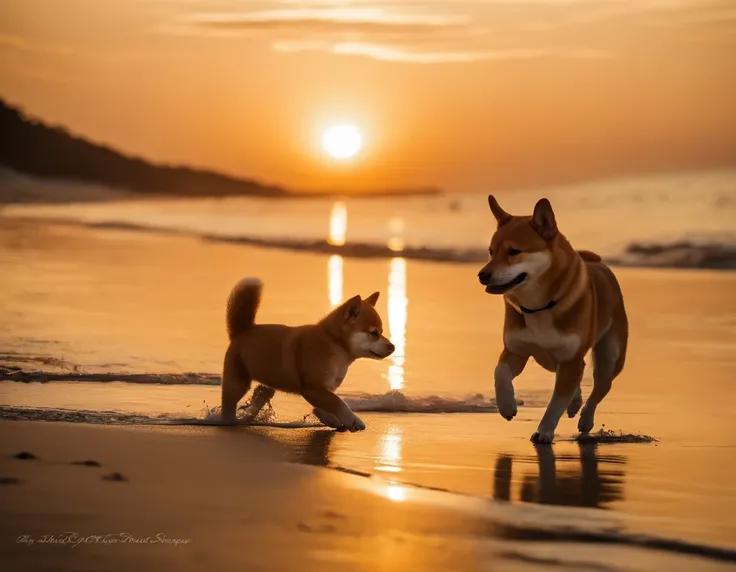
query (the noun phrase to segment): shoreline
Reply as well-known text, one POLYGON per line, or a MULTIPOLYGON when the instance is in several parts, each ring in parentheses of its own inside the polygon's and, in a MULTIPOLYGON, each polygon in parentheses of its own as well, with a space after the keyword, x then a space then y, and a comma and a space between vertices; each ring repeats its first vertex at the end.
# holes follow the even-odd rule
MULTIPOLYGON (((488 255, 486 249, 463 249, 405 246, 399 250, 384 244, 356 242, 341 245, 333 244, 326 240, 265 239, 253 236, 227 236, 208 233, 197 233, 176 229, 159 228, 135 223, 108 221, 77 221, 61 217, 27 216, 22 215, 11 215, 9 219, 27 222, 84 228, 136 232, 158 235, 188 237, 208 242, 248 246, 258 248, 315 254, 336 255, 356 259, 389 259, 398 257, 411 260, 450 264, 482 263, 487 261, 488 255)), ((613 256, 603 256, 603 262, 612 267, 625 268, 672 269, 722 271, 736 271, 736 245, 717 243, 697 243, 693 241, 676 241, 669 243, 630 243, 623 252, 613 256)), ((3 210, 0 206, 0 218, 3 210)))
POLYGON ((392 564, 397 553, 423 569, 474 569, 481 562, 498 564, 498 569, 547 569, 551 562, 564 567, 582 566, 598 569, 627 562, 641 569, 725 570, 736 558, 736 550, 690 543, 637 532, 636 519, 593 509, 573 509, 541 505, 516 505, 363 477, 336 467, 330 469, 285 463, 281 443, 243 428, 209 428, 195 432, 187 428, 129 427, 0 420, 0 473, 5 480, 3 509, 2 536, 7 561, 28 570, 54 562, 58 569, 72 569, 89 560, 106 569, 161 569, 162 564, 182 570, 200 569, 203 562, 231 568, 236 563, 284 569, 339 561, 350 570, 371 570, 390 546, 392 564), (20 542, 16 539, 68 534, 81 538, 124 533, 134 537, 190 539, 158 550, 137 544, 88 542, 76 544, 76 550, 20 542), (13 457, 24 450, 37 458, 24 460, 13 457))

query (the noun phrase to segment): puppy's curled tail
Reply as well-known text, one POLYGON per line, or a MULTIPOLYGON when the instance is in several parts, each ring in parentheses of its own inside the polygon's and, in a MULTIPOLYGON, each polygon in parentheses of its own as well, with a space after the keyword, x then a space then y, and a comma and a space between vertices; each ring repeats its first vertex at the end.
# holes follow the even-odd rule
POLYGON ((230 340, 243 333, 253 326, 255 318, 260 302, 262 289, 263 285, 261 280, 253 277, 243 279, 235 285, 230 294, 227 302, 226 315, 226 325, 230 340))
POLYGON ((602 260, 601 256, 593 252, 585 250, 579 250, 578 253, 584 261, 593 262, 601 262, 602 260))

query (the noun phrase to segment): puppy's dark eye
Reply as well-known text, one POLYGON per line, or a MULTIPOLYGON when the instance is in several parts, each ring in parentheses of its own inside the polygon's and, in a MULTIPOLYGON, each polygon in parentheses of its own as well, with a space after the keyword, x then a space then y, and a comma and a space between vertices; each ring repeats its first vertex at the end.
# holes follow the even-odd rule
POLYGON ((509 256, 514 256, 520 254, 521 252, 520 250, 513 248, 509 248, 507 252, 509 256))
POLYGON ((373 338, 378 339, 380 336, 380 332, 376 329, 374 329, 369 332, 369 333, 373 338))

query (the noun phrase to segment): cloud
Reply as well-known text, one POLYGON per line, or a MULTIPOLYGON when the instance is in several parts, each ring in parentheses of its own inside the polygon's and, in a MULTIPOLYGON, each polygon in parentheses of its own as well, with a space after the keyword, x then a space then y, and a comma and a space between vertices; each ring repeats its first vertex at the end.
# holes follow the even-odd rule
MULTIPOLYGON (((501 33, 491 33, 488 26, 480 25, 466 14, 441 13, 425 9, 421 11, 405 9, 399 12, 377 7, 334 6, 324 7, 300 7, 295 8, 214 14, 192 14, 180 20, 177 32, 267 38, 274 50, 281 53, 320 52, 337 55, 363 57, 381 61, 420 64, 459 63, 481 61, 553 58, 596 59, 611 57, 607 52, 587 48, 573 49, 560 49, 544 46, 508 46, 499 40, 501 33)), ((444 8, 454 4, 444 3, 444 8)))
POLYGON ((462 28, 468 26, 469 19, 463 15, 404 13, 390 12, 380 8, 306 8, 259 11, 242 13, 208 14, 199 14, 189 18, 189 22, 196 26, 213 30, 240 31, 244 33, 267 31, 292 31, 308 33, 363 33, 367 34, 382 33, 416 34, 435 32, 444 28, 462 28))
MULTIPOLYGON (((730 0, 402 0, 397 3, 404 7, 417 6, 424 7, 453 5, 457 7, 474 7, 479 6, 491 8, 502 8, 511 7, 522 10, 549 7, 554 8, 577 9, 595 9, 615 7, 631 12, 647 12, 653 10, 684 7, 688 6, 697 7, 710 2, 726 2, 730 0)), ((388 0, 274 0, 278 4, 292 6, 327 7, 351 7, 363 5, 392 5, 388 0)))
POLYGON ((91 51, 63 45, 37 43, 31 42, 24 38, 19 36, 5 35, 0 34, 0 49, 7 49, 19 52, 36 54, 59 57, 79 57, 92 60, 111 62, 117 62, 130 60, 136 58, 135 54, 129 53, 114 53, 95 51, 91 51))
POLYGON ((498 60, 533 60, 545 58, 582 59, 604 59, 612 57, 611 53, 597 50, 527 49, 517 49, 474 51, 422 51, 412 50, 399 46, 354 42, 341 42, 335 43, 314 41, 294 42, 274 42, 273 47, 276 51, 287 53, 310 51, 325 52, 340 55, 365 56, 379 61, 400 62, 418 64, 461 63, 498 60))
POLYGON ((546 6, 546 10, 538 12, 538 16, 529 18, 521 24, 520 29, 531 31, 547 31, 578 27, 588 27, 613 21, 625 26, 631 23, 653 23, 664 27, 679 23, 688 23, 695 24, 705 22, 732 20, 734 15, 732 0, 604 0, 598 2, 583 0, 572 2, 565 0, 539 0, 540 9, 546 6))

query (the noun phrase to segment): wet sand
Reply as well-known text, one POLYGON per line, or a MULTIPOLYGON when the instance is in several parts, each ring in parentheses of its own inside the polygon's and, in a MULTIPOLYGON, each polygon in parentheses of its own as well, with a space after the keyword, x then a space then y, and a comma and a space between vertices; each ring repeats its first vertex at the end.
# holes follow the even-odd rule
MULTIPOLYGON (((410 483, 456 491, 479 499, 511 500, 509 508, 524 509, 540 505, 571 505, 570 523, 589 511, 619 520, 625 530, 716 546, 736 548, 736 492, 732 483, 736 427, 732 414, 736 335, 736 277, 729 272, 618 269, 631 322, 631 347, 626 369, 599 410, 597 427, 657 437, 658 443, 579 445, 574 442, 576 420, 562 419, 553 447, 540 450, 528 442, 552 390, 552 377, 533 365, 517 381, 517 395, 525 401, 518 418, 509 424, 496 414, 361 413, 369 428, 360 434, 336 434, 319 429, 239 428, 227 438, 258 436, 280 450, 284 459, 306 464, 348 468, 393 483, 410 483)), ((484 294, 475 281, 475 265, 448 266, 404 260, 339 260, 320 255, 291 253, 118 230, 47 226, 5 219, 0 230, 0 261, 5 277, 0 283, 1 353, 52 357, 81 372, 168 373, 205 372, 217 377, 225 345, 224 301, 232 284, 244 275, 259 275, 267 285, 259 320, 290 323, 311 321, 330 309, 330 299, 382 290, 379 309, 393 337, 403 340, 402 360, 356 363, 342 389, 347 394, 379 396, 393 387, 420 404, 432 396, 465 403, 475 394, 492 395, 492 369, 500 349, 502 301, 484 294)), ((7 407, 64 408, 76 411, 138 413, 143 423, 183 421, 195 424, 185 434, 204 439, 221 434, 219 428, 196 426, 220 399, 217 385, 164 385, 125 383, 25 383, 0 382, 2 417, 10 417, 7 407)), ((299 421, 309 410, 299 399, 277 397, 274 406, 280 421, 299 421)), ((19 435, 38 425, 7 421, 19 435)), ((42 429, 55 446, 62 442, 47 424, 42 429)), ((49 483, 44 499, 62 494, 49 483)), ((590 370, 583 380, 584 395, 590 390, 590 370)))
POLYGON ((283 464, 278 447, 237 430, 223 428, 210 436, 177 431, 44 423, 0 422, 2 449, 0 459, 2 514, 0 529, 4 565, 13 570, 120 570, 203 569, 288 570, 338 567, 342 570, 543 570, 551 566, 580 570, 731 570, 725 554, 707 557, 685 554, 687 547, 650 546, 647 539, 621 535, 614 541, 604 541, 620 523, 608 513, 580 509, 571 522, 568 509, 538 506, 510 512, 504 503, 482 503, 471 498, 382 483, 340 472, 283 464), (16 458, 22 450, 35 458, 16 458), (564 532, 554 527, 565 522, 564 532))

